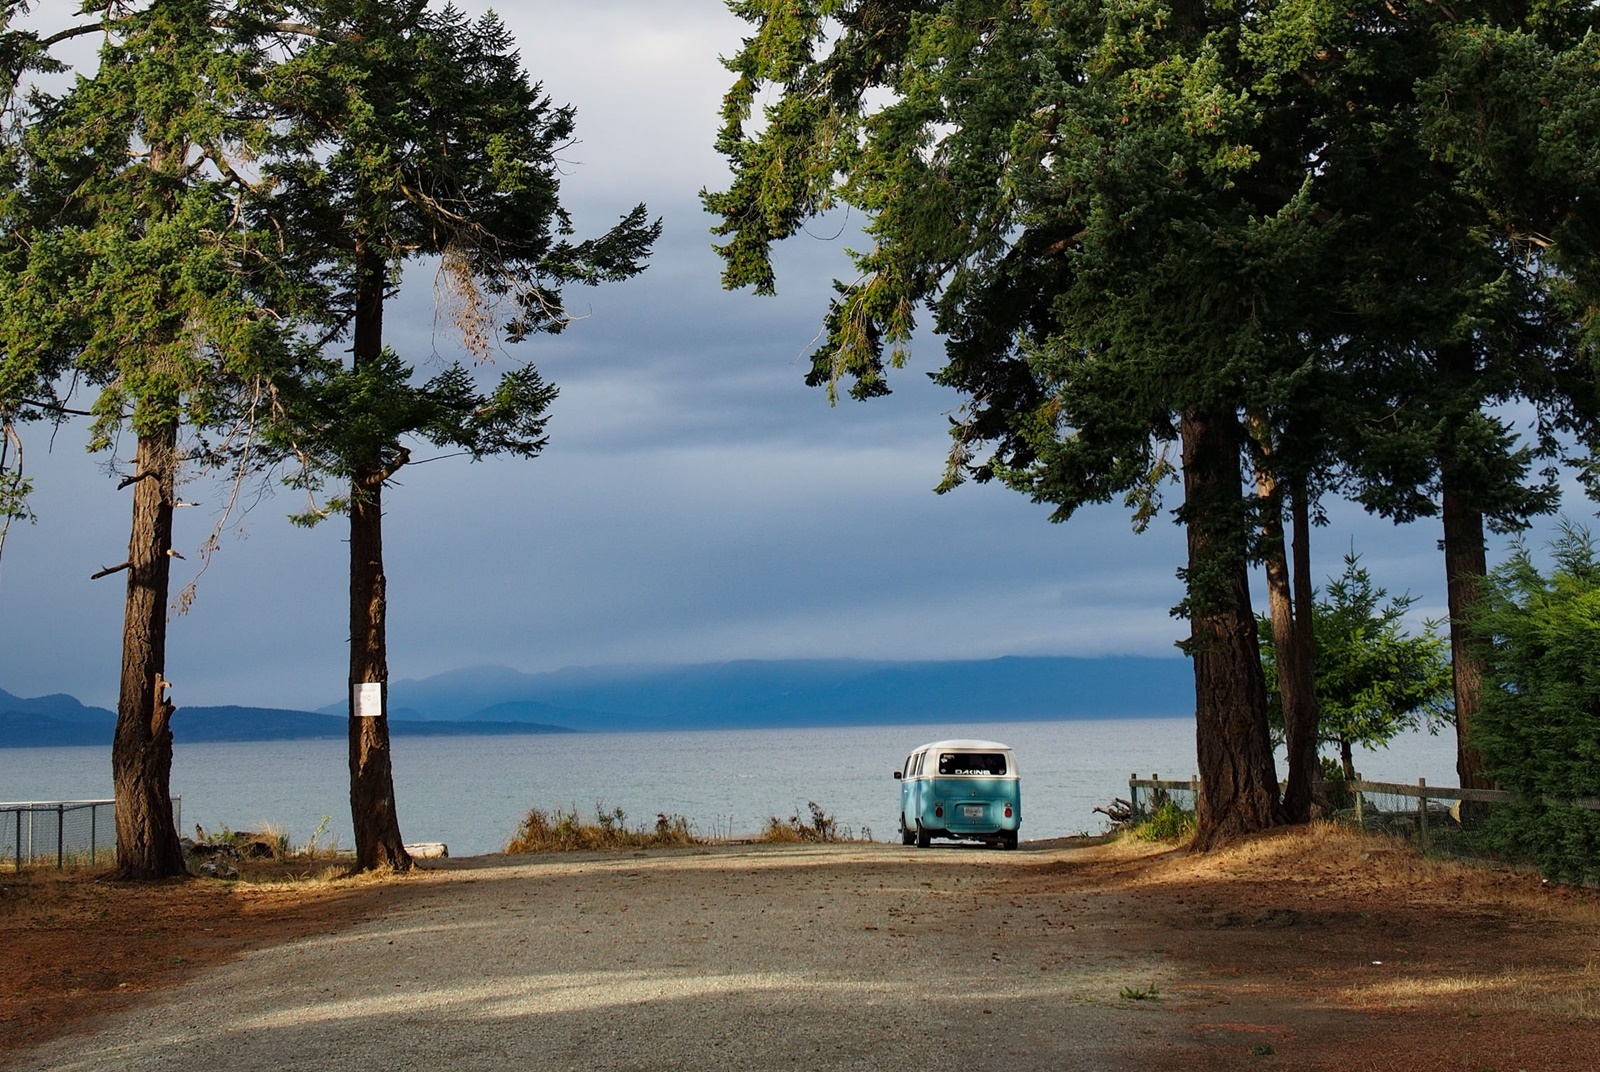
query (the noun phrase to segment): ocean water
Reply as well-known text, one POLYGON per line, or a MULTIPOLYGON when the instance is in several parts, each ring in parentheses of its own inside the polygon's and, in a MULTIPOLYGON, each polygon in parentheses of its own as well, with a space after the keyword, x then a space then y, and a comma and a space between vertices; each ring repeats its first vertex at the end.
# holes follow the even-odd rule
MULTIPOLYGON (((1101 719, 986 724, 441 738, 403 737, 393 741, 396 796, 402 832, 407 841, 444 841, 455 856, 503 849, 529 808, 575 808, 584 816, 621 807, 630 825, 652 825, 658 812, 684 816, 699 834, 752 834, 770 817, 808 816, 812 800, 854 833, 885 841, 897 838, 898 783, 891 777, 911 748, 946 737, 979 737, 1012 745, 1022 772, 1024 840, 1101 831, 1105 819, 1091 810, 1127 793, 1129 774, 1184 779, 1195 773, 1192 719, 1101 719)), ((300 844, 328 817, 320 842, 351 846, 346 745, 339 740, 184 745, 180 740, 175 752, 171 789, 181 800, 181 827, 256 829, 269 823, 300 844)), ((108 748, 0 749, 0 801, 110 798, 112 794, 108 748)), ((1357 755, 1356 768, 1369 779, 1455 785, 1453 735, 1408 734, 1383 751, 1357 755)))

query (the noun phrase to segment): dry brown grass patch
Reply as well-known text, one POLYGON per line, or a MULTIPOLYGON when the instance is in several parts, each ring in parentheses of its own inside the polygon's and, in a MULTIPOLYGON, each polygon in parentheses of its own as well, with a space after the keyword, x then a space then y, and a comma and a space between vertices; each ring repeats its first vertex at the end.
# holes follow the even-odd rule
POLYGON ((575 809, 548 812, 538 808, 530 809, 505 849, 508 854, 548 853, 580 851, 608 851, 622 849, 683 847, 705 843, 694 835, 686 818, 659 813, 653 828, 629 826, 622 808, 606 809, 598 804, 593 822, 580 818, 575 809))
POLYGON ((1530 1014, 1595 1022, 1600 1021, 1600 977, 1592 964, 1576 977, 1570 972, 1524 969, 1487 974, 1464 973, 1429 977, 1409 977, 1373 984, 1340 988, 1329 995, 1333 1002, 1353 1008, 1448 1006, 1471 1009, 1477 1015, 1492 1012, 1526 1016, 1530 1014))
MULTIPOLYGON (((1208 853, 1171 852, 1155 867, 1138 874, 1137 885, 1151 887, 1202 882, 1223 886, 1272 884, 1315 887, 1334 893, 1413 905, 1470 906, 1512 909, 1551 919, 1600 927, 1600 901, 1593 891, 1545 884, 1528 872, 1491 864, 1424 857, 1408 842, 1381 834, 1366 833, 1328 822, 1257 834, 1208 853)), ((1130 847, 1122 851, 1142 856, 1130 847)))

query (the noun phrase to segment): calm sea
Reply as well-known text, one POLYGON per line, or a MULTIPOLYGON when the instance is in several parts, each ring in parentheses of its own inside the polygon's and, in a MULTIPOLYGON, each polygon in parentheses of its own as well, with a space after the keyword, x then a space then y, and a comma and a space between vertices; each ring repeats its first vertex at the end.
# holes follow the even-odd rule
MULTIPOLYGON (((1091 809, 1126 793, 1129 773, 1185 779, 1194 773, 1194 731, 1191 719, 1109 719, 953 725, 443 738, 401 737, 393 742, 396 791, 402 833, 408 841, 444 841, 455 856, 502 849, 529 808, 623 809, 631 825, 653 823, 658 812, 682 815, 702 834, 753 834, 769 816, 806 815, 813 800, 843 825, 885 841, 897 836, 898 785, 891 776, 910 749, 929 740, 966 736, 1001 741, 1014 747, 1023 776, 1023 839, 1100 831, 1105 820, 1091 809)), ((185 745, 179 740, 171 786, 181 801, 182 827, 255 829, 268 822, 301 843, 329 816, 321 842, 351 845, 345 741, 341 740, 185 745)), ((108 748, 0 749, 0 801, 110 798, 111 794, 108 748)), ((1357 770, 1375 780, 1455 785, 1453 735, 1412 734, 1377 753, 1358 755, 1357 770)))

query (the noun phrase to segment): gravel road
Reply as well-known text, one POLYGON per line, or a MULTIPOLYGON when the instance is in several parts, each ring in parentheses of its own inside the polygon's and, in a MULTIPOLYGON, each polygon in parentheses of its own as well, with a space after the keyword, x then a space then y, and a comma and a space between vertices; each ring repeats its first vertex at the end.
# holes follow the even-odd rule
POLYGON ((254 951, 98 1024, 97 1029, 15 1057, 17 1070, 143 1070, 225 1068, 233 1072, 346 1069, 643 1070, 1097 1070, 1162 1068, 1162 1047, 1185 1032, 1166 1002, 1127 1000, 1120 992, 1168 985, 1161 957, 1112 934, 1119 922, 1115 898, 1051 880, 1070 871, 1077 848, 1006 852, 957 846, 919 850, 881 845, 726 848, 641 854, 467 859, 394 884, 391 908, 380 917, 326 934, 254 951))

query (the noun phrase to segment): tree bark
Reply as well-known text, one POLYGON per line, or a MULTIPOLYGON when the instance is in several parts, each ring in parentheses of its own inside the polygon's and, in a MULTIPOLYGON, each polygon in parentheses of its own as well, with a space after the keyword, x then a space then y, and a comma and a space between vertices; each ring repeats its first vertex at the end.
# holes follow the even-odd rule
POLYGON ((127 880, 157 879, 188 874, 171 806, 170 784, 173 744, 170 720, 175 709, 167 698, 164 671, 176 463, 177 422, 173 420, 139 437, 136 450, 122 662, 117 721, 112 750, 117 855, 116 878, 127 880))
POLYGON ((1257 443, 1263 459, 1256 469, 1257 493, 1263 504, 1262 547, 1279 695, 1283 713, 1287 766, 1287 777, 1283 800, 1284 818, 1291 823, 1309 822, 1317 751, 1316 730, 1317 719, 1312 669, 1301 634, 1312 627, 1309 619, 1297 617, 1291 587, 1291 573, 1283 523, 1283 489, 1272 469, 1271 449, 1262 427, 1257 430, 1257 443))
POLYGON ((387 714, 386 597, 382 557, 381 496, 384 472, 359 472, 353 482, 350 516, 350 693, 349 745, 350 797, 358 869, 367 870, 385 866, 404 871, 412 862, 404 847, 395 805, 387 714), (363 684, 379 685, 376 712, 361 702, 363 684))
POLYGON ((1204 852, 1233 837, 1277 826, 1283 820, 1266 715, 1265 688, 1248 582, 1246 534, 1239 467, 1242 429, 1232 412, 1189 411, 1180 416, 1189 561, 1186 575, 1191 631, 1189 650, 1195 666, 1197 762, 1201 781, 1194 848, 1204 852))
MULTIPOLYGON (((375 444, 372 459, 356 467, 352 477, 350 513, 350 619, 349 740, 350 795, 358 870, 369 870, 384 866, 403 871, 413 864, 401 838, 395 801, 387 712, 386 588, 382 543, 382 490, 393 469, 381 458, 385 444, 375 444), (377 703, 362 703, 363 685, 377 685, 377 703)), ((383 259, 357 248, 359 268, 353 338, 354 364, 359 369, 381 360, 383 307, 386 275, 383 259)))
POLYGON ((1453 675, 1458 777, 1462 788, 1493 788, 1493 781, 1485 774, 1481 754, 1471 744, 1471 733, 1480 705, 1480 698, 1486 663, 1469 627, 1469 616, 1479 600, 1487 568, 1483 514, 1460 492, 1447 467, 1441 467, 1441 493, 1453 675))
MULTIPOLYGON (((1318 748, 1320 737, 1320 711, 1315 690, 1317 659, 1314 625, 1314 587, 1311 580, 1310 539, 1310 517, 1308 481, 1302 476, 1293 480, 1291 494, 1293 536, 1292 551, 1293 555, 1292 584, 1295 619, 1298 625, 1295 633, 1300 663, 1305 669, 1305 706, 1300 713, 1301 722, 1297 728, 1297 736, 1288 737, 1291 757, 1298 751, 1307 769, 1307 813, 1308 817, 1312 784, 1320 778, 1318 748)), ((1291 758, 1289 778, 1292 786, 1294 762, 1291 758)))

